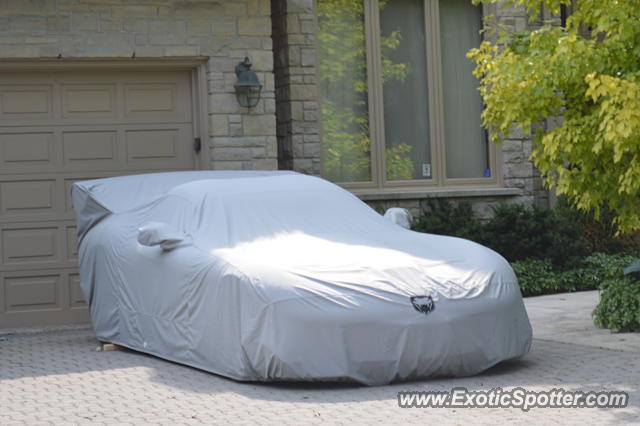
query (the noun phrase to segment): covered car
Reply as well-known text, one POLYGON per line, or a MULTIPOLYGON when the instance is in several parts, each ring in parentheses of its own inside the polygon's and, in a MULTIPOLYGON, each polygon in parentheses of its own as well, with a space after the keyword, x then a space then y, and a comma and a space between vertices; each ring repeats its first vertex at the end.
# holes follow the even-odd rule
POLYGON ((390 222, 346 190, 319 178, 288 172, 240 172, 206 171, 161 173, 76 182, 71 190, 77 219, 81 284, 98 339, 242 381, 352 381, 370 385, 442 375, 462 376, 476 374, 500 362, 527 354, 531 341, 531 328, 515 276, 507 261, 494 251, 468 240, 414 232, 390 222))

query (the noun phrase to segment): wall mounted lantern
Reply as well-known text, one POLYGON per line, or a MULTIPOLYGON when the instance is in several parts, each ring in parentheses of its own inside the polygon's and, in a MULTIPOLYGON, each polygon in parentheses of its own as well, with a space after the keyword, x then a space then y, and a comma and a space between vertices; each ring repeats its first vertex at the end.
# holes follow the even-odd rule
POLYGON ((256 106, 260 99, 262 86, 255 72, 251 70, 252 63, 247 56, 246 58, 235 67, 235 72, 237 76, 237 81, 234 86, 238 102, 242 107, 251 108, 256 106))

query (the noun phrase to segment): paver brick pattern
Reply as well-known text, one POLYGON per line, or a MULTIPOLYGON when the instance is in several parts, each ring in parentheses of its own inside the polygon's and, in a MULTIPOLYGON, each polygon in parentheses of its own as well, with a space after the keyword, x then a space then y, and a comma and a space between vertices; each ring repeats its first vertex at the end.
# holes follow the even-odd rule
POLYGON ((0 343, 0 425, 25 424, 274 424, 285 425, 318 424, 471 424, 475 425, 514 424, 599 424, 640 423, 640 357, 638 353, 534 339, 531 352, 524 358, 503 363, 478 376, 463 378, 442 378, 374 387, 333 384, 291 384, 241 383, 195 369, 131 351, 96 352, 98 344, 90 328, 12 335, 0 343), (622 409, 566 408, 539 408, 524 412, 519 409, 466 408, 462 409, 422 408, 400 409, 397 404, 397 391, 435 390, 444 391, 461 386, 473 390, 522 387, 537 391, 561 387, 570 390, 620 390, 630 392, 630 405, 622 409))

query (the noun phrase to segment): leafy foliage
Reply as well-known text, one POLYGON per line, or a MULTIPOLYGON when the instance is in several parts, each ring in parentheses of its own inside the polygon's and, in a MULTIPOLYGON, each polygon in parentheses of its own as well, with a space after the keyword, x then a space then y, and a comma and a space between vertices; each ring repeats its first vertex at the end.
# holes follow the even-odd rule
POLYGON ((595 253, 577 262, 573 267, 562 269, 554 266, 550 259, 526 259, 514 262, 511 264, 517 277, 523 296, 531 296, 563 292, 581 291, 598 289, 603 282, 614 279, 619 279, 622 275, 621 271, 634 257, 619 255, 610 255, 602 253, 595 253))
POLYGON ((590 289, 596 288, 602 281, 622 276, 623 269, 635 260, 636 260, 636 257, 630 255, 614 254, 594 253, 581 261, 581 267, 591 275, 590 281, 593 285, 588 285, 589 290, 590 289))
POLYGON ((640 263, 637 259, 631 256, 619 256, 616 261, 610 262, 600 262, 601 268, 600 301, 593 313, 596 325, 623 332, 630 331, 640 331, 640 278, 638 274, 640 263))
POLYGON ((436 199, 432 200, 428 200, 423 207, 423 214, 415 220, 412 228, 416 231, 421 232, 444 235, 449 235, 472 240, 477 242, 482 238, 480 237, 482 224, 475 214, 470 203, 466 202, 455 203, 442 199, 436 199))
POLYGON ((569 264, 585 254, 585 248, 580 236, 580 229, 577 224, 566 219, 551 209, 543 209, 536 206, 528 207, 517 204, 501 204, 496 207, 493 218, 486 223, 483 228, 481 243, 497 251, 510 261, 522 260, 527 258, 550 259, 555 266, 564 266, 569 264))
POLYGON ((553 268, 552 262, 548 259, 524 259, 512 263, 511 265, 518 279, 518 283, 524 297, 555 293, 565 291, 573 291, 562 288, 560 276, 553 268))
POLYGON ((601 286, 600 301, 593 313, 595 324, 615 331, 624 332, 640 331, 640 281, 633 277, 627 276, 609 279, 604 281, 601 286))
MULTIPOLYGON (((619 232, 624 233, 640 229, 640 44, 640 0, 577 0, 565 28, 545 25, 538 29, 512 34, 500 31, 496 43, 486 41, 467 55, 476 62, 475 74, 481 81, 480 90, 487 106, 482 115, 484 125, 492 128, 492 139, 498 142, 509 136, 514 124, 527 133, 533 124, 542 124, 547 117, 563 116, 562 123, 555 128, 540 126, 534 136, 533 161, 543 175, 547 184, 561 194, 566 194, 571 204, 584 211, 591 211, 597 219, 604 206, 614 215, 613 222, 619 232)), ((569 4, 570 0, 509 0, 506 5, 524 5, 534 18, 542 5, 556 14, 562 4, 569 4)), ((478 2, 494 3, 499 0, 474 0, 478 2)))
POLYGON ((640 253, 640 232, 637 231, 622 235, 616 235, 616 228, 613 223, 614 215, 605 207, 600 208, 598 220, 592 212, 588 212, 580 211, 574 208, 567 202, 566 197, 562 196, 558 198, 555 209, 559 215, 563 216, 567 221, 575 223, 581 230, 581 238, 584 243, 588 253, 594 253, 599 252, 612 254, 616 253, 627 254, 631 254, 640 253))

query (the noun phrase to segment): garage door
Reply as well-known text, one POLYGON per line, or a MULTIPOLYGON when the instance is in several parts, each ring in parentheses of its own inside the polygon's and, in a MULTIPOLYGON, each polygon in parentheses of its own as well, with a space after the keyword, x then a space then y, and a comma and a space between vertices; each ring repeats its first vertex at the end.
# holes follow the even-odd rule
POLYGON ((15 73, 0 73, 0 328, 80 322, 88 319, 86 305, 79 287, 74 219, 69 193, 73 181, 142 172, 193 169, 193 121, 190 76, 188 72, 61 72, 15 73))

